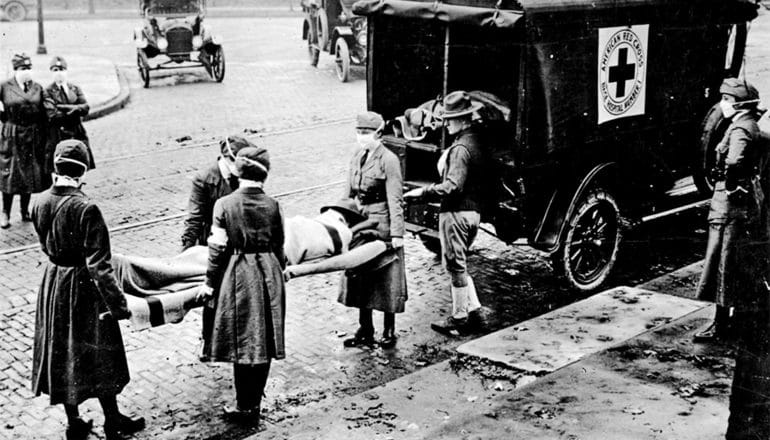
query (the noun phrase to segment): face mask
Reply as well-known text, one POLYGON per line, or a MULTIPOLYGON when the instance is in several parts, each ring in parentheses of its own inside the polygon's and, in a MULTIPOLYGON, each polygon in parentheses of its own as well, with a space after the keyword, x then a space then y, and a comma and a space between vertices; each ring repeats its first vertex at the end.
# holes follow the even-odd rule
POLYGON ((66 82, 67 80, 67 72, 65 71, 54 71, 53 74, 53 81, 58 84, 62 84, 66 82))
POLYGON ((15 77, 17 82, 21 85, 22 85, 32 79, 30 70, 19 70, 15 71, 15 77))
POLYGON ((725 118, 732 118, 737 112, 734 107, 734 103, 729 102, 725 100, 721 100, 723 101, 720 101, 720 106, 722 111, 725 118))
POLYGON ((360 147, 367 149, 372 147, 376 142, 375 135, 374 133, 364 134, 356 133, 356 139, 360 147))

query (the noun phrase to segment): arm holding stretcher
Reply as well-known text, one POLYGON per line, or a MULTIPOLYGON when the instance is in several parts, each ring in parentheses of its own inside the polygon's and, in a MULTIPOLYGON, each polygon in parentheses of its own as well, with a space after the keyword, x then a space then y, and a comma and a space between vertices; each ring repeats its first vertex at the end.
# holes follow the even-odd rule
POLYGON ((310 262, 287 266, 284 273, 286 280, 306 275, 317 274, 350 269, 357 267, 370 261, 382 254, 393 246, 381 240, 376 240, 357 247, 345 253, 327 258, 316 262, 310 262))

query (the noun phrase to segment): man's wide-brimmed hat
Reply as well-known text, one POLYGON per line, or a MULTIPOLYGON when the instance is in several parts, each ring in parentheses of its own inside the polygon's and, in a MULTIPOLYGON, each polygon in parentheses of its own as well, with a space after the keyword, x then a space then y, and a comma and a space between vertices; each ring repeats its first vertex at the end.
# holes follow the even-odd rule
POLYGON ((54 154, 54 164, 70 163, 78 165, 82 167, 84 172, 90 167, 88 165, 90 161, 88 149, 82 141, 74 139, 62 140, 57 145, 54 154))
POLYGON ((52 69, 56 67, 59 68, 64 69, 68 69, 68 65, 66 61, 63 57, 57 55, 52 58, 50 64, 49 68, 52 69))
POLYGON ((320 212, 322 213, 330 209, 333 209, 343 214, 347 220, 349 225, 355 225, 367 219, 361 212, 354 199, 341 199, 333 204, 321 207, 320 212))
POLYGON ((235 162, 236 174, 243 179, 258 181, 264 181, 267 177, 270 167, 269 153, 266 149, 258 147, 247 147, 238 152, 235 162))
POLYGON ((383 117, 379 114, 371 111, 366 112, 357 115, 356 126, 357 129, 367 129, 378 130, 384 128, 384 121, 383 117))
POLYGON ((473 102, 465 91, 456 91, 448 94, 443 101, 443 110, 439 116, 444 119, 456 118, 469 115, 478 110, 483 106, 479 103, 473 102))
POLYGON ((759 100, 759 92, 755 87, 743 79, 735 78, 726 78, 723 82, 719 90, 721 94, 733 96, 737 102, 745 101, 759 100))
POLYGON ((24 67, 31 68, 32 66, 31 60, 29 56, 25 53, 21 53, 13 55, 12 60, 12 66, 14 70, 18 70, 19 68, 24 67))

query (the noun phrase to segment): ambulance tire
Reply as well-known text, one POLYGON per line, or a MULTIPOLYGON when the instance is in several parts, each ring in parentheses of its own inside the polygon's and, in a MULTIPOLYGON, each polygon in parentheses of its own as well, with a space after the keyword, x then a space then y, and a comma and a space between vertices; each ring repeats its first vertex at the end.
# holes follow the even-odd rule
POLYGON ((598 188, 589 193, 577 207, 569 221, 566 233, 558 251, 552 256, 555 272, 564 276, 568 283, 575 289, 582 292, 591 292, 603 287, 615 272, 620 253, 623 236, 627 223, 622 216, 615 199, 609 191, 598 188))
POLYGON ((714 187, 714 180, 711 176, 711 171, 716 164, 716 147, 723 137, 729 125, 729 120, 725 119, 719 104, 715 104, 708 112, 701 125, 701 136, 699 144, 699 150, 696 159, 693 164, 693 180, 702 197, 709 198, 712 196, 714 187))

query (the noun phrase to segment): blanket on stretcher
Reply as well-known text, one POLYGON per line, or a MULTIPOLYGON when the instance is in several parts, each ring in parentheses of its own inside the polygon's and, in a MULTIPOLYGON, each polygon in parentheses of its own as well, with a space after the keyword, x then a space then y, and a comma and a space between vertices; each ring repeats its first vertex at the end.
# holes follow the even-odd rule
POLYGON ((126 298, 128 306, 132 313, 130 320, 133 330, 139 330, 170 323, 179 323, 190 309, 203 305, 195 301, 197 287, 203 283, 207 267, 208 249, 203 246, 195 246, 176 256, 167 258, 150 258, 113 254, 112 263, 113 269, 126 298))

